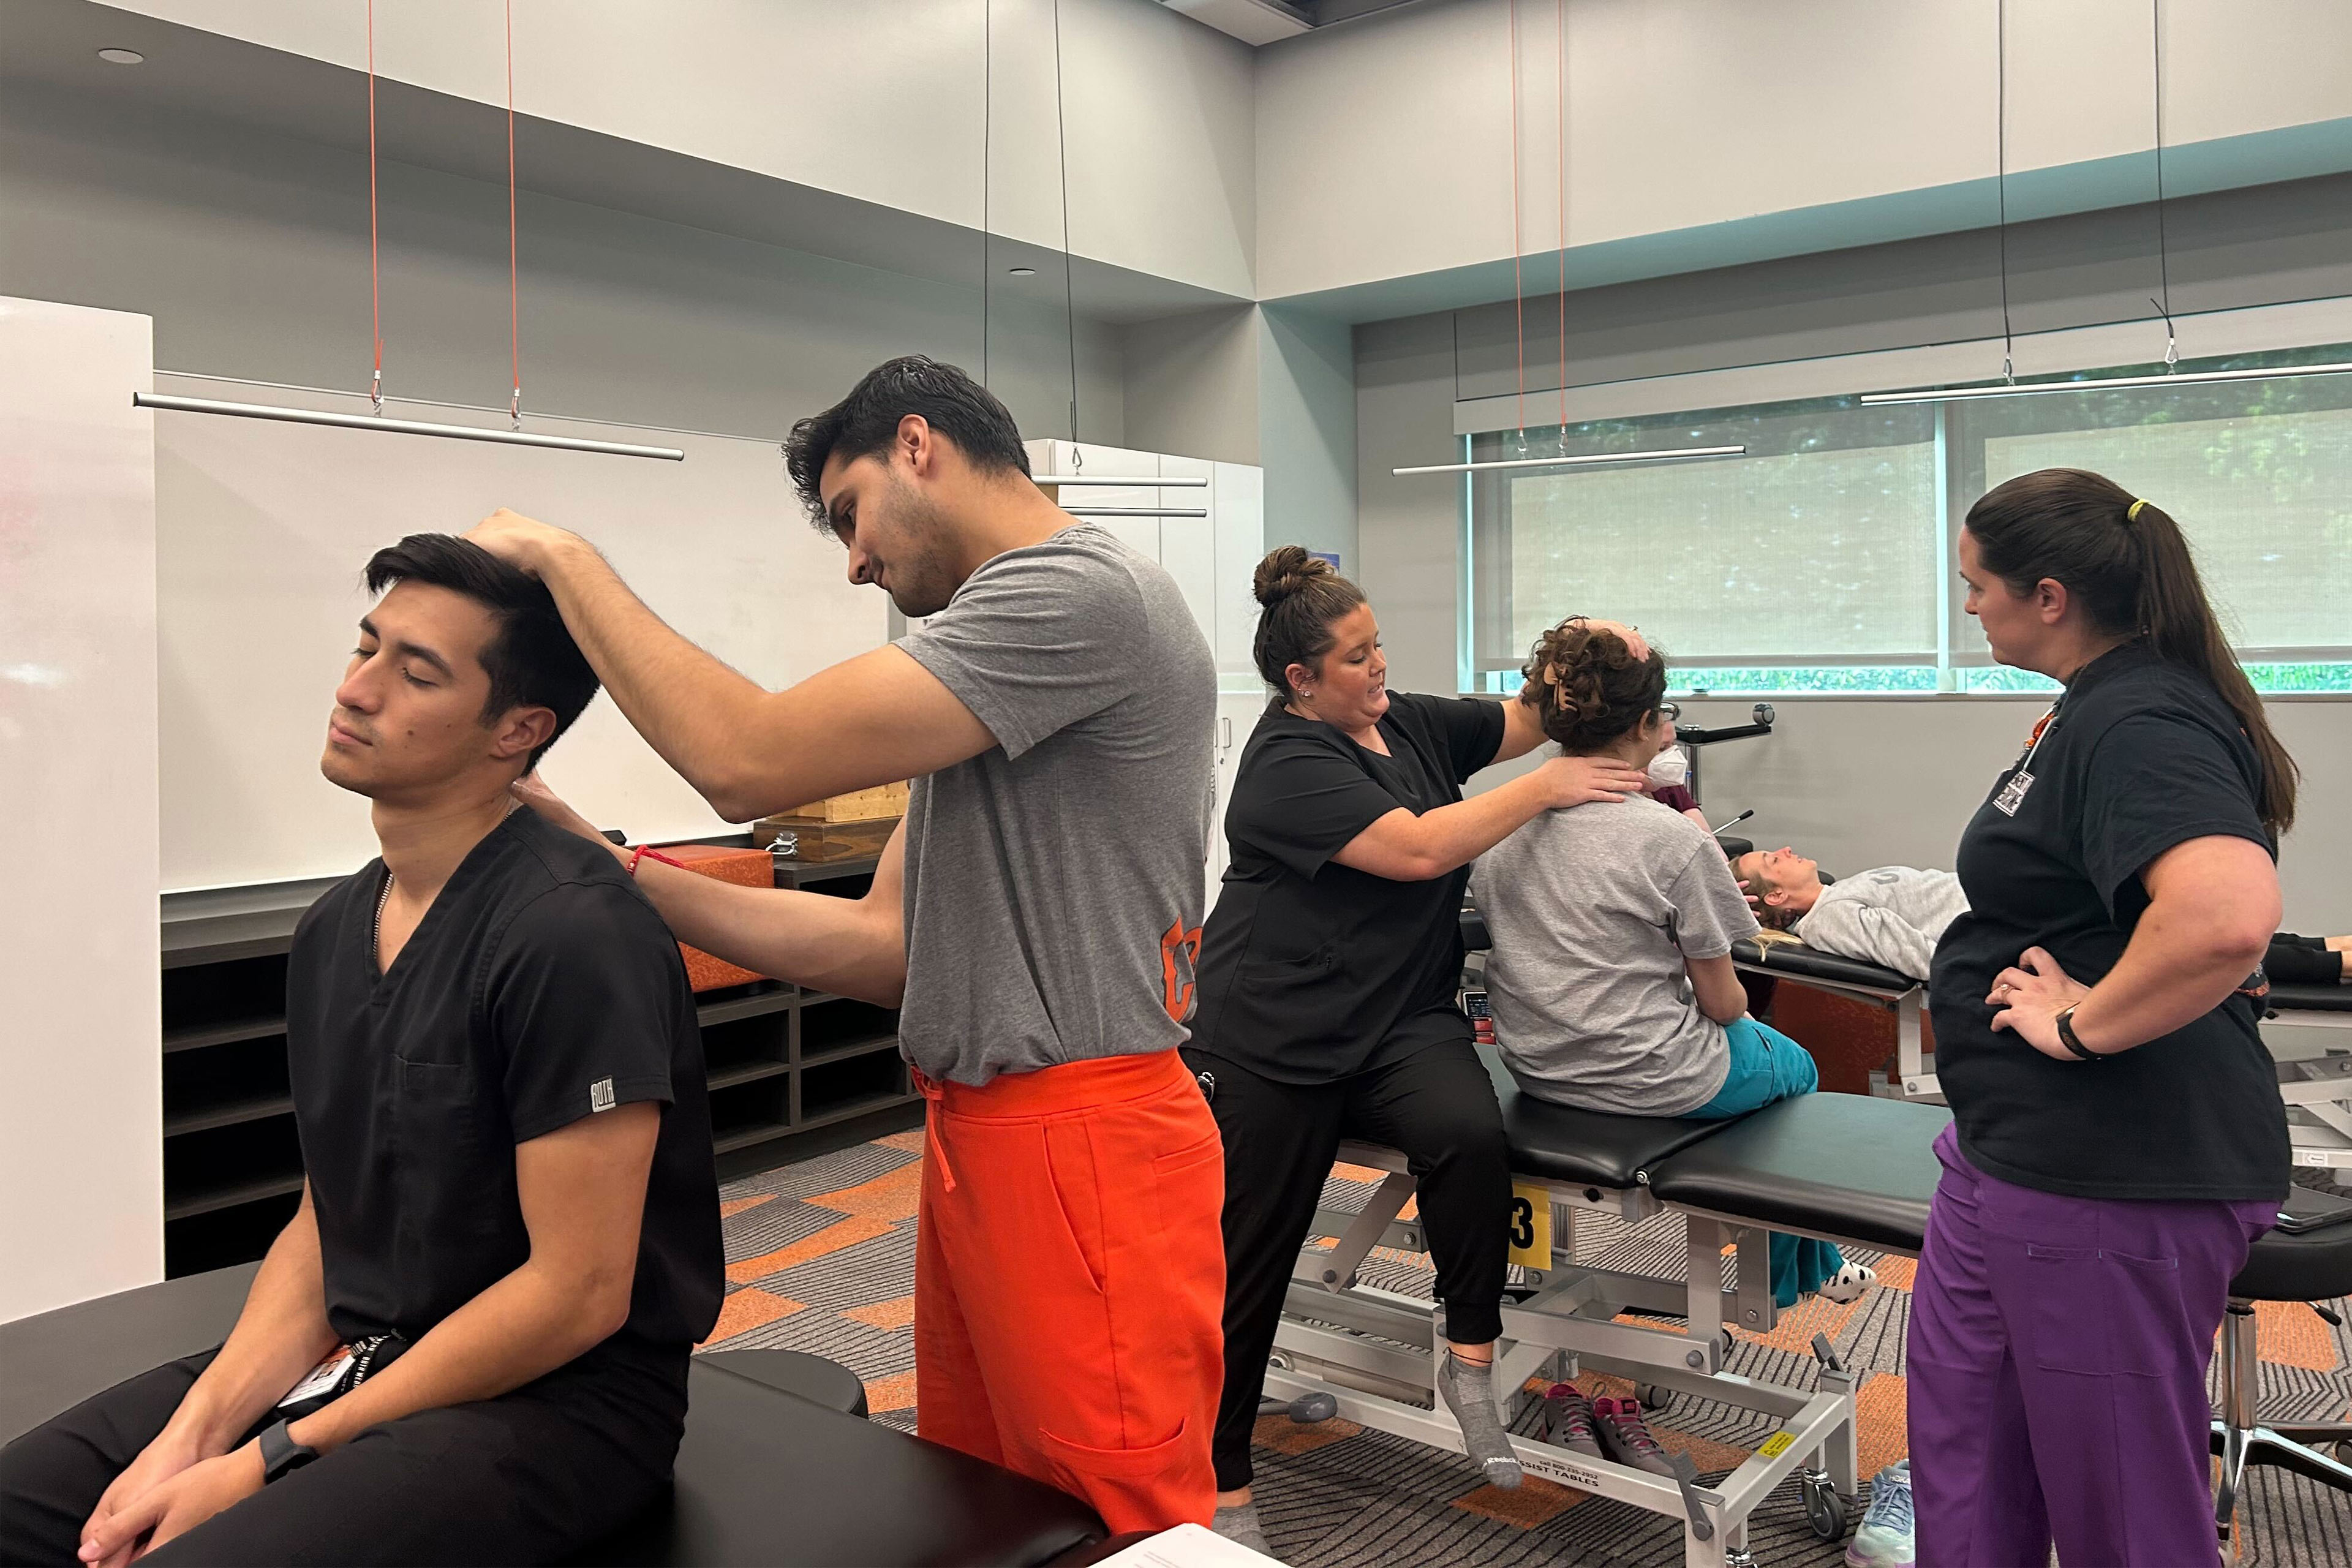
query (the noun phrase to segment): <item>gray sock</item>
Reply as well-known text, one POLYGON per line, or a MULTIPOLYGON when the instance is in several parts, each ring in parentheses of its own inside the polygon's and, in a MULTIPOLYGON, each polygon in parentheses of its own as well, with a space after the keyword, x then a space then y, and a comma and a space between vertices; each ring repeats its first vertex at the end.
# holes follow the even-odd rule
POLYGON ((1515 1489, 1521 1482, 1521 1468, 1500 1422, 1494 1394, 1490 1365, 1467 1362, 1448 1350, 1442 1350, 1437 1386, 1462 1431, 1469 1457, 1480 1465, 1486 1482, 1501 1489, 1515 1489))
POLYGON ((1211 1527, 1213 1532, 1240 1545, 1270 1557, 1274 1554, 1265 1536, 1253 1502, 1236 1506, 1220 1507, 1215 1510, 1211 1527))

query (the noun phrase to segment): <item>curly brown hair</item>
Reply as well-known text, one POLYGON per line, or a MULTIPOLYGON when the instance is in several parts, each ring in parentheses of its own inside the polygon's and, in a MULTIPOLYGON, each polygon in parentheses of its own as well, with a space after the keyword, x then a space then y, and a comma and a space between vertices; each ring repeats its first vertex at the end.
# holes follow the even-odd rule
POLYGON ((1545 734, 1570 754, 1591 754, 1629 733, 1660 710, 1666 687, 1664 657, 1653 646, 1646 658, 1637 658, 1626 640, 1614 631, 1576 616, 1542 633, 1524 667, 1520 700, 1536 708, 1545 734))

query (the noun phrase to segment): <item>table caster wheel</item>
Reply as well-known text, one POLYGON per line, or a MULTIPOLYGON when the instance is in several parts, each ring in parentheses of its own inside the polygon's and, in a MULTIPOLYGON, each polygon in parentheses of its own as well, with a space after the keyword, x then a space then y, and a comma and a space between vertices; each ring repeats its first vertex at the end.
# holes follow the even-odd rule
POLYGON ((1659 1385, 1648 1384, 1635 1384, 1633 1390, 1633 1396, 1645 1412, 1654 1413, 1664 1408, 1674 1396, 1672 1391, 1659 1385))
POLYGON ((1817 1538, 1825 1542, 1835 1542, 1843 1538, 1849 1517, 1848 1506, 1843 1496, 1824 1479, 1817 1481, 1809 1474, 1801 1481, 1808 1524, 1817 1538))

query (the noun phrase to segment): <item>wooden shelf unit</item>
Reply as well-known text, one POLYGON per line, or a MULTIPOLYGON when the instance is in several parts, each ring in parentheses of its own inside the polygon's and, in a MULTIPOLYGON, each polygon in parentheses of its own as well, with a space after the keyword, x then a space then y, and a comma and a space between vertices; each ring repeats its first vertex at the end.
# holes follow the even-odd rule
MULTIPOLYGON (((288 1089, 284 1004, 286 955, 301 913, 331 882, 315 881, 217 895, 173 895, 162 922, 165 1271, 172 1278, 258 1258, 296 1209, 302 1172, 288 1089)), ((850 1140, 918 1123, 920 1100, 897 1051, 896 1012, 778 982, 767 981, 698 994, 717 1152, 728 1174, 780 1163, 850 1140)), ((826 863, 777 862, 777 886, 856 898, 869 889, 876 860, 871 858, 826 863)))

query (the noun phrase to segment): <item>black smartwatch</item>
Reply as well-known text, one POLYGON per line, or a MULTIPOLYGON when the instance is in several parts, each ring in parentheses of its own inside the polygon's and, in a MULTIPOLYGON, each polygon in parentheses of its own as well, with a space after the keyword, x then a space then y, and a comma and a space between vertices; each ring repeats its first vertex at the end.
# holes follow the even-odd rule
POLYGON ((2078 1004, 2061 1010, 2055 1016, 2055 1028, 2061 1042, 2074 1056, 2080 1059, 2093 1061, 2103 1059, 2098 1054, 2091 1051, 2081 1042, 2073 1026, 2073 1016, 2078 1004))
POLYGON ((296 1443, 289 1435, 290 1421, 280 1420, 263 1431, 258 1439, 260 1453, 265 1468, 265 1484, 271 1483, 320 1458, 317 1450, 296 1443))

